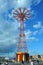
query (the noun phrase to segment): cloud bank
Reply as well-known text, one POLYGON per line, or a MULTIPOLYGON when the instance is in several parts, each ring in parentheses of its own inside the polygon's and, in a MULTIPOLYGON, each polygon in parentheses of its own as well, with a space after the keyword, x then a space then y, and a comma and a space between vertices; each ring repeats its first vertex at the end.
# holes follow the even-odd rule
MULTIPOLYGON (((35 5, 35 6, 39 4, 42 0, 33 0, 35 1, 31 0, 0 0, 0 53, 10 53, 11 54, 16 50, 18 41, 18 37, 19 29, 20 25, 18 21, 14 20, 10 15, 12 11, 13 8, 23 7, 27 7, 27 8, 31 9, 31 6, 34 5, 35 5)), ((29 31, 25 31, 26 37, 28 40, 36 40, 37 38, 31 35, 35 34, 34 35, 38 33, 38 31, 34 31, 34 34, 33 31, 27 30, 29 31), (31 36, 32 36, 32 37, 31 38, 31 36)), ((36 28, 40 28, 40 25, 42 27, 41 24, 39 23, 37 24, 36 24, 33 26, 36 30, 36 28)), ((42 28, 39 30, 43 31, 43 29, 42 28)))

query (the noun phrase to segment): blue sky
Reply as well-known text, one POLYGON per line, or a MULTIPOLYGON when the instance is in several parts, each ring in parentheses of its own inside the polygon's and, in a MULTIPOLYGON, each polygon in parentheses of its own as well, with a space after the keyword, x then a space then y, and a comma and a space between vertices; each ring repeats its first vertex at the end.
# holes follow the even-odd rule
POLYGON ((20 25, 19 21, 18 21, 12 17, 12 11, 17 8, 21 7, 25 7, 29 9, 30 11, 31 9, 31 18, 29 20, 24 22, 25 27, 24 25, 25 29, 26 41, 28 51, 30 55, 42 54, 41 55, 43 54, 43 0, 33 0, 35 1, 31 0, 0 0, 0 56, 5 56, 14 57, 15 53, 17 49, 18 40, 19 34, 19 29, 20 25))

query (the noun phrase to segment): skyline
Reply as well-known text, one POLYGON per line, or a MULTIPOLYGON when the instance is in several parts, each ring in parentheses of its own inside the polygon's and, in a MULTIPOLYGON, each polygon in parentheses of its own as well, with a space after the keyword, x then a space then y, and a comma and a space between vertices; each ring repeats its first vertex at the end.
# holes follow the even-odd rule
POLYGON ((12 56, 13 58, 16 51, 17 51, 17 47, 19 34, 20 22, 13 18, 12 16, 12 12, 16 7, 16 9, 20 7, 25 7, 31 11, 31 18, 28 20, 24 22, 24 30, 26 37, 27 48, 30 55, 42 54, 41 55, 43 54, 43 6, 42 8, 43 4, 43 1, 41 0, 37 0, 39 1, 35 0, 34 1, 32 0, 28 1, 30 0, 20 0, 22 1, 18 0, 11 0, 13 1, 9 0, 0 0, 0 56, 8 56, 9 54, 10 58, 12 56))

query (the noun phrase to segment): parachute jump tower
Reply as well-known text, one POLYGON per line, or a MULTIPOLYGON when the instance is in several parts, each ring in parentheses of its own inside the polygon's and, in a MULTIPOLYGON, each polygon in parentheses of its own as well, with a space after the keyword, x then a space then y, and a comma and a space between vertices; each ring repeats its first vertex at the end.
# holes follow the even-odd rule
POLYGON ((18 43, 18 50, 16 54, 17 61, 20 62, 24 61, 28 61, 29 56, 27 48, 25 35, 24 30, 24 21, 29 19, 31 15, 30 16, 31 13, 29 12, 31 11, 25 8, 17 8, 19 9, 15 9, 13 13, 13 17, 17 20, 20 21, 20 31, 18 43))

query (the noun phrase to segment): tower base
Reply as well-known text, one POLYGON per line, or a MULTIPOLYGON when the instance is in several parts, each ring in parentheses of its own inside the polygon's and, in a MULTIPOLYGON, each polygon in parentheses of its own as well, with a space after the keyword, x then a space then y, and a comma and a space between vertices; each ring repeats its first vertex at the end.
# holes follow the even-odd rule
POLYGON ((26 52, 17 52, 16 54, 16 58, 18 62, 23 62, 21 61, 25 62, 29 61, 29 54, 26 52))

